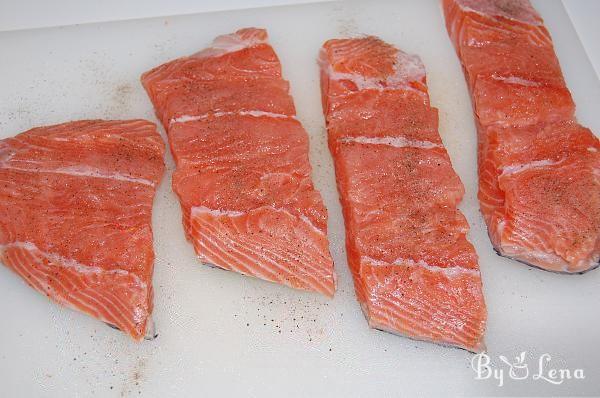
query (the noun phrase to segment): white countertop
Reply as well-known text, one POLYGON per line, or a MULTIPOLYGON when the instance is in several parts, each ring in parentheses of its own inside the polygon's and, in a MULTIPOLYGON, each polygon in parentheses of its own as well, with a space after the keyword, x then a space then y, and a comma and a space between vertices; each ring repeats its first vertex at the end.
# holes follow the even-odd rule
MULTIPOLYGON (((600 395, 600 345, 596 344, 600 320, 595 314, 600 306, 600 269, 585 275, 568 276, 539 271, 494 254, 476 201, 476 136, 470 99, 460 65, 445 31, 438 0, 413 0, 347 1, 131 20, 164 14, 184 14, 242 6, 293 3, 299 0, 206 0, 169 2, 168 9, 157 1, 126 0, 104 0, 103 10, 81 6, 85 1, 54 0, 51 7, 39 0, 0 1, 0 46, 4 54, 0 67, 0 140, 34 126, 88 118, 144 118, 156 121, 150 103, 139 82, 140 73, 173 58, 202 49, 216 35, 254 24, 268 28, 290 85, 300 119, 309 134, 314 180, 329 210, 329 235, 339 280, 334 300, 199 265, 184 237, 177 200, 169 186, 174 164, 169 153, 166 158, 168 169, 155 201, 154 222, 156 261, 154 277, 155 299, 154 317, 160 337, 140 345, 88 316, 49 303, 46 297, 34 292, 6 267, 0 265, 0 311, 4 324, 0 331, 0 396, 155 397, 216 396, 296 397, 331 396, 515 396, 600 395), (476 380, 468 352, 416 341, 369 329, 357 303, 345 256, 343 223, 320 105, 316 51, 327 38, 359 34, 377 34, 406 51, 419 54, 425 63, 432 104, 440 110, 440 134, 467 191, 461 207, 471 226, 470 238, 479 253, 489 318, 486 341, 494 369, 508 372, 499 355, 512 360, 525 351, 532 373, 528 379, 514 380, 507 375, 502 388, 495 379, 476 380), (568 380, 559 386, 532 377, 543 354, 552 355, 551 367, 585 370, 585 380, 568 380), (28 29, 37 26, 83 23, 65 28, 28 29), (23 14, 27 7, 39 6, 34 16, 23 14), (88 24, 106 19, 124 21, 88 24)), ((534 0, 552 33, 568 86, 572 91, 581 123, 600 133, 598 66, 598 28, 591 15, 598 15, 599 1, 566 0, 568 16, 559 0, 534 0), (573 19, 597 70, 588 61, 569 18, 573 19)))
POLYGON ((597 18, 600 17, 600 1, 596 0, 562 0, 568 14, 571 19, 586 52, 598 76, 600 76, 600 25, 597 18))
POLYGON ((0 31, 58 26, 154 17, 182 15, 188 14, 263 7, 319 2, 324 0, 177 0, 126 0, 104 0, 100 2, 91 0, 57 0, 53 1, 39 0, 22 0, 18 1, 6 0, 0 0, 0 31))

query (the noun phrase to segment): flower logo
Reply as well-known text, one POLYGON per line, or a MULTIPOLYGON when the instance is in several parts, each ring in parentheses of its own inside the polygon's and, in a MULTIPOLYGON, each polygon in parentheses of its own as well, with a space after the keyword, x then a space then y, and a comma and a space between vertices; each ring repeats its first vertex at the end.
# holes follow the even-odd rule
POLYGON ((526 357, 526 352, 524 351, 517 355, 514 361, 510 362, 504 355, 500 355, 499 359, 506 364, 509 368, 509 375, 511 379, 516 380, 522 380, 528 378, 529 374, 529 370, 528 365, 525 361, 526 357))

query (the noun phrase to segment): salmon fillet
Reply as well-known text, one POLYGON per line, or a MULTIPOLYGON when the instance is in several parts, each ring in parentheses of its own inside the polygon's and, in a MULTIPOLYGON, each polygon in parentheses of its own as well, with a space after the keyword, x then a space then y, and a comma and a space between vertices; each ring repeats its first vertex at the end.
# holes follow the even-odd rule
POLYGON ((600 141, 590 130, 578 124, 574 116, 575 106, 564 80, 551 38, 540 16, 527 0, 443 0, 447 29, 461 62, 471 94, 478 131, 479 198, 481 211, 488 226, 488 232, 493 245, 499 254, 545 270, 567 273, 581 273, 597 267, 600 259, 600 141))
POLYGON ((464 193, 463 185, 453 169, 438 132, 437 109, 430 106, 424 68, 418 56, 409 55, 374 37, 356 39, 336 39, 325 42, 320 54, 322 98, 327 127, 329 146, 334 159, 337 183, 345 221, 348 261, 353 277, 358 300, 371 327, 414 338, 476 351, 484 350, 483 336, 485 328, 486 312, 476 252, 466 237, 469 227, 465 218, 456 208, 464 193))
POLYGON ((272 47, 268 44, 266 30, 249 28, 216 38, 211 47, 188 57, 180 58, 153 69, 142 76, 142 82, 168 135, 171 149, 177 168, 173 177, 173 188, 180 200, 185 232, 203 263, 296 288, 319 292, 331 297, 335 290, 335 276, 327 238, 327 214, 320 195, 313 186, 308 155, 308 135, 296 118, 293 100, 289 93, 289 83, 282 78, 280 63, 272 47))
POLYGON ((154 194, 163 174, 164 144, 153 123, 142 120, 115 121, 89 120, 36 128, 0 142, 0 260, 24 279, 30 286, 58 303, 91 315, 121 330, 137 340, 142 339, 151 325, 150 317, 153 306, 152 278, 154 257, 151 217, 154 194))

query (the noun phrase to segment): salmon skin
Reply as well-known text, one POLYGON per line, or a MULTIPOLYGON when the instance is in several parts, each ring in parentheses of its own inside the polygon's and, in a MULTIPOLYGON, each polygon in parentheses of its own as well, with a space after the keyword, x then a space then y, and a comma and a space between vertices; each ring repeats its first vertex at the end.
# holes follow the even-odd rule
POLYGON ((491 241, 498 254, 545 270, 564 273, 582 273, 598 267, 600 259, 600 141, 590 130, 578 124, 574 116, 575 106, 563 77, 550 35, 540 16, 527 0, 442 0, 447 29, 462 64, 472 98, 478 132, 479 202, 491 241))
POLYGON ((308 155, 308 136, 295 115, 295 107, 289 92, 289 83, 282 78, 280 63, 263 29, 249 28, 216 38, 211 47, 190 56, 177 59, 153 69, 142 76, 142 82, 168 135, 171 149, 177 168, 173 177, 173 188, 180 200, 185 233, 203 263, 293 287, 333 296, 335 289, 335 276, 327 238, 327 214, 320 195, 313 186, 308 155))
POLYGON ((31 129, 14 137, 0 141, 0 260, 25 280, 30 286, 58 303, 95 317, 139 340, 152 330, 151 314, 153 306, 152 278, 154 257, 151 218, 153 198, 164 171, 164 144, 153 123, 143 120, 112 121, 88 120, 31 129))
POLYGON ((322 48, 319 59, 321 74, 322 99, 328 134, 329 147, 334 159, 337 183, 345 221, 348 262, 353 276, 357 298, 371 327, 421 340, 463 348, 475 352, 484 350, 483 338, 487 316, 476 252, 465 236, 469 228, 465 217, 456 209, 464 194, 463 185, 454 171, 439 134, 437 109, 430 106, 424 68, 419 58, 401 51, 375 37, 353 39, 336 39, 327 41, 322 48))

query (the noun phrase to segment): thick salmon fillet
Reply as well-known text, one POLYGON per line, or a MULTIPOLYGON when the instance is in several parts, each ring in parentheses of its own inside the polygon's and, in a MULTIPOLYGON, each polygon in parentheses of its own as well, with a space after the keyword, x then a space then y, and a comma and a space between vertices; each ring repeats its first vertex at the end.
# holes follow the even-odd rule
POLYGON ((486 319, 486 310, 476 252, 466 237, 469 227, 465 218, 456 208, 464 193, 463 185, 453 169, 438 132, 438 111, 430 106, 424 68, 418 56, 408 55, 375 37, 356 39, 336 39, 325 42, 320 54, 322 96, 330 149, 334 159, 337 182, 345 220, 348 260, 360 304, 371 327, 414 338, 476 351, 484 350, 483 337, 486 319))
POLYGON ((443 5, 448 31, 462 64, 472 96, 478 130, 479 150, 479 200, 492 243, 499 254, 551 271, 570 273, 580 273, 597 267, 600 259, 600 142, 592 132, 577 123, 574 116, 575 106, 564 80, 550 37, 542 19, 527 0, 444 0, 443 5))
POLYGON ((335 290, 335 276, 327 238, 327 214, 320 195, 313 186, 308 155, 308 135, 295 116, 295 109, 288 82, 283 80, 279 61, 272 47, 268 44, 266 30, 249 28, 216 38, 211 47, 191 56, 177 59, 153 69, 142 76, 142 82, 168 134, 171 150, 178 166, 173 178, 173 188, 180 200, 186 237, 192 242, 200 260, 204 263, 300 289, 316 291, 332 297, 335 290))
POLYGON ((153 303, 152 277, 154 257, 151 218, 153 198, 164 171, 164 144, 153 123, 142 120, 114 121, 90 120, 36 128, 0 142, 0 260, 19 275, 32 287, 60 304, 79 310, 118 328, 138 340, 143 338, 149 326, 153 303))

